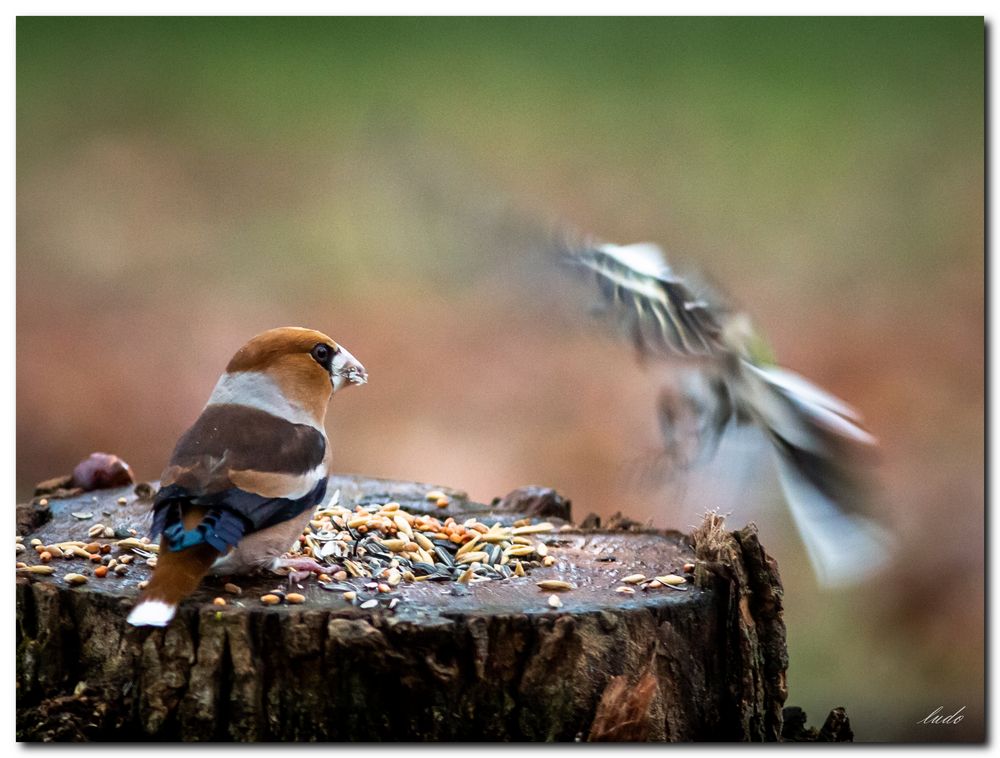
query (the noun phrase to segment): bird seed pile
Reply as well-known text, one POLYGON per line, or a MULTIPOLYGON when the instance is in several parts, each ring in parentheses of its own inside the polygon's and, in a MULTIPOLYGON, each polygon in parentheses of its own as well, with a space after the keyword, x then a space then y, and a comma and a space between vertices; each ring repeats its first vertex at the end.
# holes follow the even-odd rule
MULTIPOLYGON (((506 525, 494 521, 490 526, 473 516, 459 523, 455 518, 408 512, 397 501, 341 506, 339 489, 329 504, 318 509, 286 557, 309 559, 324 571, 317 576, 320 588, 342 594, 344 600, 363 609, 393 608, 400 602, 400 585, 424 582, 450 583, 450 593, 464 594, 469 584, 527 576, 533 568, 553 566, 557 561, 550 551, 559 549, 542 540, 558 530, 551 522, 533 523, 527 517, 506 525)), ((18 573, 45 575, 56 574, 55 559, 84 560, 85 566, 62 577, 68 585, 86 584, 88 577, 125 576, 134 562, 154 570, 160 546, 136 535, 136 530, 95 524, 88 531, 89 541, 66 541, 48 545, 35 538, 26 546, 22 537, 17 536, 18 573), (38 565, 23 563, 33 549, 37 555, 38 565)), ((622 594, 659 589, 686 590, 689 579, 675 574, 648 577, 639 573, 621 577, 608 588, 622 594)), ((292 585, 309 575, 309 571, 290 571, 287 588, 275 588, 259 598, 264 605, 305 603, 305 595, 291 591, 292 585)), ((575 589, 574 583, 549 577, 536 582, 540 591, 561 593, 575 589)), ((442 492, 427 492, 427 499, 442 509, 450 503, 442 492)), ((226 593, 239 596, 244 592, 237 584, 225 583, 226 593)), ((548 597, 548 605, 555 609, 562 605, 556 594, 548 597)), ((86 521, 94 517, 92 513, 72 513, 72 517, 86 521)), ((695 564, 684 564, 683 573, 690 576, 695 564)), ((212 602, 221 606, 229 603, 219 596, 212 602)), ((149 582, 140 581, 139 590, 149 582)))
MULTIPOLYGON (((429 581, 465 584, 524 576, 532 567, 553 565, 548 546, 536 536, 554 531, 555 527, 547 522, 532 524, 524 518, 507 527, 498 522, 488 525, 473 517, 460 523, 450 516, 443 520, 431 515, 409 512, 395 502, 354 506, 353 510, 339 504, 339 491, 331 504, 317 511, 298 540, 298 546, 289 555, 309 557, 329 570, 319 577, 323 589, 343 592, 347 601, 359 600, 357 583, 351 579, 367 579, 362 588, 375 593, 390 593, 401 583, 429 581)), ((374 600, 377 605, 377 596, 361 601, 362 605, 374 600)))

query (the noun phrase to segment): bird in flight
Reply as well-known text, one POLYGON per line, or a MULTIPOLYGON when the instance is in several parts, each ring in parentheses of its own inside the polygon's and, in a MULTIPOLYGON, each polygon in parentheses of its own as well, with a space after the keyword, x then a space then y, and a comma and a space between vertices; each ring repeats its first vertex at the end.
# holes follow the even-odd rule
POLYGON ((889 560, 893 538, 887 529, 871 517, 866 487, 866 468, 877 442, 861 425, 861 415, 848 404, 795 373, 779 366, 747 315, 729 305, 717 292, 676 275, 659 246, 648 243, 621 245, 590 241, 560 245, 563 260, 592 277, 603 299, 603 310, 634 345, 643 363, 660 363, 682 373, 681 391, 664 391, 657 410, 666 453, 678 457, 685 448, 684 419, 692 420, 698 457, 709 457, 731 425, 752 424, 761 429, 771 443, 783 492, 820 584, 831 586, 850 584, 872 573, 889 560))

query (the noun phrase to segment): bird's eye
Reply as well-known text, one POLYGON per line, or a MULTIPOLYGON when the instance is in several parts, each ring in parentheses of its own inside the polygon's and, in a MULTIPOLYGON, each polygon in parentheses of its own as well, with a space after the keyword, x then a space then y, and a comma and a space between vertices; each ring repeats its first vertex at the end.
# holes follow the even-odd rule
POLYGON ((329 370, 331 358, 333 354, 333 350, 327 344, 320 343, 315 345, 311 351, 311 356, 321 365, 329 370))

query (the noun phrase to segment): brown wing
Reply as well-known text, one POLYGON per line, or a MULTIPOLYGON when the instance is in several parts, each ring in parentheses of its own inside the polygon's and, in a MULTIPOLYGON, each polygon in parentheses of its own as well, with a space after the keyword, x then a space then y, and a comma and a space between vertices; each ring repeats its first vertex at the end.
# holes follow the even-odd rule
POLYGON ((313 427, 292 423, 259 409, 233 404, 209 405, 195 423, 178 441, 169 465, 161 477, 161 486, 178 485, 193 495, 209 495, 235 487, 245 491, 269 497, 283 497, 306 486, 305 478, 324 461, 327 446, 324 435, 313 427))

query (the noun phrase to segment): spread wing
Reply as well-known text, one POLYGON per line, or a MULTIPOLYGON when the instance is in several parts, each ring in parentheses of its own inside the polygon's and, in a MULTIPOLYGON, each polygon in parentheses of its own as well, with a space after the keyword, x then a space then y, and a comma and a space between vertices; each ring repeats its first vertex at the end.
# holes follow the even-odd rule
POLYGON ((601 243, 563 249, 566 260, 591 272, 608 307, 643 355, 707 357, 722 352, 721 332, 716 305, 695 294, 689 285, 673 272, 659 247, 648 242, 623 246, 601 243))

